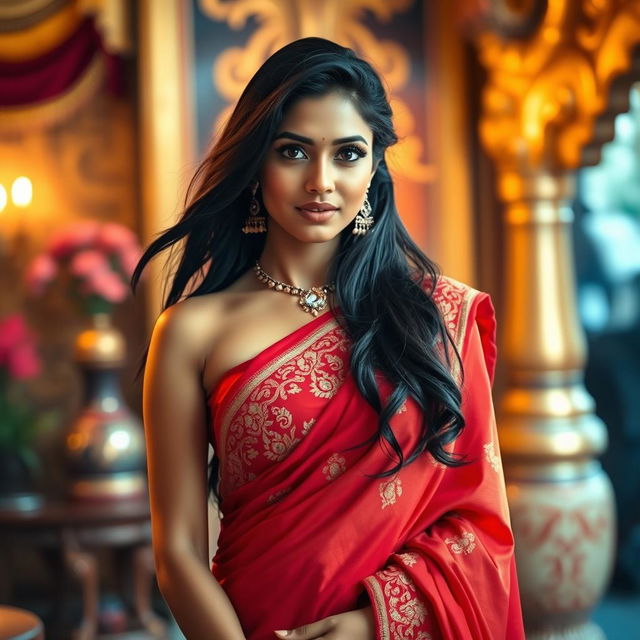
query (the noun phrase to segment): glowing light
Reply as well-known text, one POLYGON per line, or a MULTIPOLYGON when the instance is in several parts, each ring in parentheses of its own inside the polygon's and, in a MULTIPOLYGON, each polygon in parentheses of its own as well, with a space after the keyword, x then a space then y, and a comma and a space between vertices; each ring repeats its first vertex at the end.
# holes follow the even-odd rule
POLYGON ((110 445, 119 450, 125 450, 129 445, 131 440, 130 435, 127 431, 122 430, 118 430, 110 433, 108 440, 110 445))
POLYGON ((101 407, 103 411, 108 412, 112 412, 117 409, 119 404, 117 398, 111 397, 110 396, 102 399, 101 403, 101 407))
POLYGON ((0 212, 1 212, 5 209, 8 199, 7 192, 4 186, 0 184, 0 212))
POLYGON ((20 176, 14 180, 11 189, 11 195, 13 203, 18 207, 28 207, 32 200, 32 184, 28 177, 20 176))

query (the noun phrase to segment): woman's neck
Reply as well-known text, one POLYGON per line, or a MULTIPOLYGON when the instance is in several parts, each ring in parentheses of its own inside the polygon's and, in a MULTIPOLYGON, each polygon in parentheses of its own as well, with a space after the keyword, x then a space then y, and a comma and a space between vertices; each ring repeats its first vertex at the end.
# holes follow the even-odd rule
POLYGON ((339 238, 335 238, 336 242, 309 243, 293 242, 270 242, 268 238, 259 260, 260 266, 273 279, 305 289, 328 284, 328 274, 330 265, 336 251, 339 238))

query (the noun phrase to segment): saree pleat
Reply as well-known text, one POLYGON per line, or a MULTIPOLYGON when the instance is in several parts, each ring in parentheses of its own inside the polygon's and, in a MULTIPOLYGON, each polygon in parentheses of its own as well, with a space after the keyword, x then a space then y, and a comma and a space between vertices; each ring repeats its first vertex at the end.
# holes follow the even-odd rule
MULTIPOLYGON (((221 531, 211 570, 233 603, 248 640, 272 639, 274 630, 292 628, 371 603, 375 612, 376 640, 430 638, 516 640, 524 639, 509 519, 491 396, 496 357, 494 312, 489 296, 448 278, 441 278, 433 295, 462 356, 464 379, 453 361, 453 373, 461 383, 466 427, 448 450, 466 453, 468 464, 458 468, 446 467, 426 453, 391 477, 370 478, 395 464, 380 442, 353 448, 378 433, 377 415, 360 394, 349 370, 350 343, 332 311, 324 314, 225 374, 211 396, 212 438, 220 463, 221 531)), ((403 451, 412 451, 420 436, 421 412, 416 402, 409 397, 390 421, 403 451)), ((393 388, 381 377, 376 377, 383 400, 393 388)))

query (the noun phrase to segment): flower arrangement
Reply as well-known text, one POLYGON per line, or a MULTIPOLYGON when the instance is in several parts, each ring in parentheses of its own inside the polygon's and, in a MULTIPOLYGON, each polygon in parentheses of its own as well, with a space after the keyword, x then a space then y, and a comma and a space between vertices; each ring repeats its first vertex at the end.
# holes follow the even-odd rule
POLYGON ((43 250, 29 265, 25 278, 27 288, 32 295, 41 295, 49 285, 62 271, 66 271, 71 294, 83 310, 91 315, 110 312, 115 304, 122 302, 129 294, 128 283, 142 252, 136 236, 129 228, 117 223, 101 223, 97 221, 83 221, 70 224, 54 234, 43 250))
POLYGON ((34 336, 20 313, 15 313, 0 320, 0 450, 19 455, 28 463, 34 464, 34 457, 31 448, 36 434, 45 426, 51 424, 52 414, 36 414, 27 395, 24 383, 38 376, 42 368, 34 336))

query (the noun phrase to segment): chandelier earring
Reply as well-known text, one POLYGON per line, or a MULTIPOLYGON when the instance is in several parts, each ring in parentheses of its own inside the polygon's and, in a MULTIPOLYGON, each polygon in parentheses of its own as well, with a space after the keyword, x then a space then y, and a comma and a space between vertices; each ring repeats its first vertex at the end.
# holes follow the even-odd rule
POLYGON ((259 184, 257 180, 251 188, 251 198, 249 206, 249 214, 241 231, 246 234, 255 233, 263 233, 267 231, 266 222, 266 218, 264 215, 260 215, 260 205, 256 195, 259 184))
POLYGON ((369 188, 367 188, 365 199, 363 204, 355 219, 355 224, 351 234, 358 235, 365 235, 371 228, 374 222, 371 205, 368 198, 368 192, 369 188))

